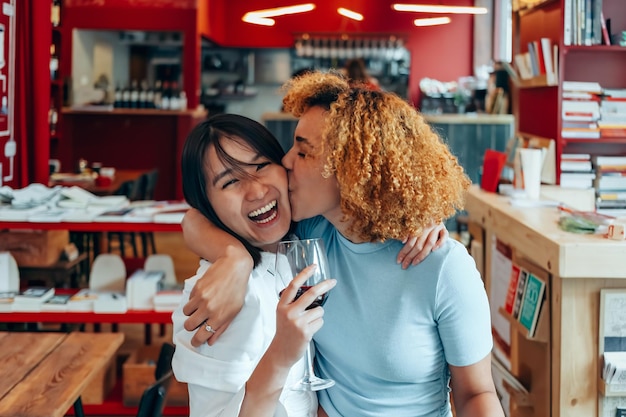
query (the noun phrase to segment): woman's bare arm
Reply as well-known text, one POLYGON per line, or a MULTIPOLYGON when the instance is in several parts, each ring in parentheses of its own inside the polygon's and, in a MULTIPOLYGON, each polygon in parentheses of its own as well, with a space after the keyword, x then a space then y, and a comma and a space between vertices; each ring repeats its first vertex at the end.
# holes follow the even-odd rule
POLYGON ((443 245, 449 237, 449 233, 442 221, 438 223, 434 223, 424 229, 420 236, 410 236, 404 241, 405 245, 400 251, 397 258, 397 263, 402 264, 402 268, 405 269, 412 265, 416 265, 426 258, 430 253, 443 245))
POLYGON ((213 263, 212 267, 199 279, 190 294, 189 300, 182 310, 189 317, 184 324, 186 330, 191 331, 200 327, 205 319, 216 332, 212 333, 205 331, 203 326, 196 332, 192 339, 192 345, 198 346, 207 341, 210 345, 216 341, 238 313, 242 307, 246 291, 248 278, 253 268, 253 260, 241 242, 226 232, 216 227, 198 211, 191 208, 185 215, 182 224, 184 240, 187 246, 195 253, 213 263))

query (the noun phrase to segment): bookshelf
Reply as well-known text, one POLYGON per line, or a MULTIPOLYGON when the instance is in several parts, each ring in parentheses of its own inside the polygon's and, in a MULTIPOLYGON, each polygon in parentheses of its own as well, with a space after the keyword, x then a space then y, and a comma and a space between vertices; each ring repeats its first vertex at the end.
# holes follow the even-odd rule
MULTIPOLYGON (((513 41, 513 54, 528 52, 528 43, 544 38, 549 38, 553 44, 558 46, 557 83, 549 83, 544 74, 528 80, 522 80, 517 84, 513 104, 513 111, 516 117, 516 129, 520 134, 538 136, 555 139, 555 164, 557 172, 557 182, 559 182, 561 153, 585 153, 593 155, 626 155, 626 137, 617 137, 593 139, 581 139, 563 138, 561 134, 563 81, 575 81, 598 82, 604 88, 626 89, 626 78, 623 71, 626 66, 626 47, 602 44, 592 45, 583 45, 567 44, 564 36, 566 7, 574 7, 576 0, 550 0, 538 2, 523 2, 528 4, 513 13, 514 36, 513 41)), ((600 1, 604 17, 611 20, 611 33, 615 35, 626 29, 626 16, 623 12, 623 0, 593 0, 592 4, 600 1)))

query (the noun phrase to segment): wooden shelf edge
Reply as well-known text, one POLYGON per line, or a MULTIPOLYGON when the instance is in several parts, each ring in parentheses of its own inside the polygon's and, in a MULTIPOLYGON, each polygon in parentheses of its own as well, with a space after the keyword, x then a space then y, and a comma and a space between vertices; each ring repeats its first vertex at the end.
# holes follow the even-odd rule
POLYGON ((619 45, 593 45, 587 46, 589 45, 563 45, 563 51, 566 55, 569 52, 595 52, 599 51, 612 52, 622 52, 626 53, 626 48, 619 45))
POLYGON ((543 141, 548 140, 556 140, 553 138, 549 138, 534 134, 521 131, 519 131, 518 133, 517 131, 517 136, 520 136, 526 139, 531 138, 535 138, 539 139, 543 141))
POLYGON ((554 79, 548 79, 548 77, 545 73, 541 75, 537 76, 530 79, 523 79, 519 78, 516 84, 517 87, 521 89, 538 88, 558 87, 558 78, 554 76, 554 79))
POLYGON ((520 7, 512 11, 515 13, 518 13, 522 15, 524 15, 543 8, 553 3, 556 3, 556 0, 545 0, 541 1, 538 1, 525 7, 520 7))

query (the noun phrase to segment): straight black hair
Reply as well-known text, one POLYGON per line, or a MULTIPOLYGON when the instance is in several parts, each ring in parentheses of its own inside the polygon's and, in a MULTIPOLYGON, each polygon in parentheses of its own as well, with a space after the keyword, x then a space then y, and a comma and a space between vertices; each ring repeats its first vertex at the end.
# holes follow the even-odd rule
POLYGON ((215 225, 240 240, 252 257, 256 268, 261 258, 261 251, 229 228, 220 220, 207 196, 207 174, 205 164, 206 152, 210 145, 215 146, 217 155, 223 163, 237 171, 242 172, 246 163, 237 160, 226 153, 219 142, 225 139, 239 139, 245 142, 251 149, 275 163, 281 165, 281 161, 285 153, 277 140, 268 129, 261 124, 249 118, 240 115, 230 114, 217 114, 198 124, 189 134, 183 148, 181 161, 183 190, 184 197, 188 204, 199 211, 215 225))

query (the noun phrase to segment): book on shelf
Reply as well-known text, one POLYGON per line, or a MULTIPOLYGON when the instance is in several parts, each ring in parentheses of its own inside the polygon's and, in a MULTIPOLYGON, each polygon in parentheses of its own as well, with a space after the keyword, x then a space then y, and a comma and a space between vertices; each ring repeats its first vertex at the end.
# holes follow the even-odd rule
POLYGON ((551 85, 558 83, 558 76, 556 70, 556 60, 558 56, 558 45, 552 45, 552 42, 550 38, 542 37, 540 40, 540 45, 542 56, 542 61, 544 64, 547 83, 551 85))
POLYGON ((614 156, 598 155, 594 155, 592 159, 595 166, 598 167, 618 167, 626 169, 626 156, 614 156))
POLYGON ((594 184, 593 182, 595 178, 595 173, 578 173, 562 172, 560 178, 560 186, 564 188, 587 189, 592 188, 594 184))
POLYGON ((150 310, 154 308, 154 297, 162 286, 165 275, 164 271, 148 271, 140 269, 132 274, 128 279, 126 285, 126 293, 127 305, 129 309, 140 310, 150 310))
POLYGON ((570 172, 591 172, 593 169, 592 161, 588 160, 586 161, 582 160, 578 161, 574 160, 563 160, 562 158, 560 165, 561 171, 570 172))
POLYGON ((610 201, 621 200, 626 202, 626 188, 625 190, 619 191, 601 191, 603 190, 598 191, 597 196, 599 200, 604 201, 610 201))
POLYGON ((533 338, 544 298, 546 283, 532 273, 528 273, 527 280, 518 321, 528 330, 528 336, 533 338))
POLYGON ((581 121, 590 122, 597 121, 600 117, 600 107, 598 101, 588 100, 562 100, 562 120, 567 121, 581 121))
POLYGON ((4 292, 0 292, 0 312, 8 312, 12 311, 12 307, 14 299, 14 298, 18 293, 18 291, 2 291, 4 292))
POLYGON ((173 288, 169 289, 162 289, 158 291, 155 295, 153 299, 154 307, 155 311, 174 311, 179 305, 183 297, 183 292, 182 288, 173 288))
POLYGON ((68 305, 71 295, 67 294, 56 294, 41 305, 41 312, 59 311, 64 312, 68 310, 68 305))
POLYGON ((96 298, 93 303, 93 311, 96 313, 123 313, 127 312, 127 301, 125 295, 120 293, 115 292, 103 291, 98 291, 96 294, 96 298))
POLYGON ((601 130, 598 128, 593 129, 587 128, 562 128, 561 133, 561 137, 569 139, 599 139, 601 136, 601 130))
POLYGON ((580 161, 584 161, 591 160, 591 154, 585 153, 562 153, 561 156, 561 160, 580 161))
POLYGON ((603 174, 598 177, 597 176, 594 184, 598 192, 599 191, 609 191, 622 190, 626 189, 626 176, 622 175, 609 175, 603 174))
POLYGON ((517 290, 518 283, 520 274, 520 268, 513 263, 509 280, 509 285, 507 291, 504 307, 504 310, 512 316, 513 314, 513 309, 515 302, 517 290))
POLYGON ((562 86, 563 91, 572 91, 593 93, 598 94, 602 94, 603 90, 601 85, 597 82, 573 81, 563 81, 562 86))
POLYGON ((30 287, 18 293, 14 298, 14 303, 42 303, 51 298, 55 293, 55 289, 50 287, 30 287))
POLYGON ((93 305, 95 300, 97 296, 94 292, 87 288, 84 288, 79 290, 76 294, 72 295, 67 305, 67 311, 71 311, 76 312, 76 311, 85 312, 93 311, 93 305))
POLYGON ((528 271, 521 269, 520 272, 517 285, 516 292, 515 300, 513 308, 513 317, 518 319, 522 303, 528 275, 528 271))

